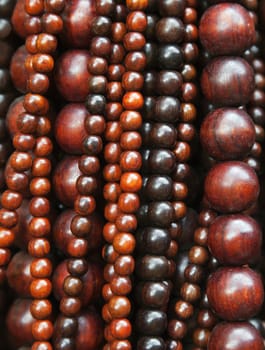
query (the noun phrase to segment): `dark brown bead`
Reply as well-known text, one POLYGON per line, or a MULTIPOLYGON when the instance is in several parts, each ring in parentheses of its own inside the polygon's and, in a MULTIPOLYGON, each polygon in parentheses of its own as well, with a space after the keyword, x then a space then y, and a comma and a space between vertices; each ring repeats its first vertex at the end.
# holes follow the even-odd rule
POLYGON ((247 319, 258 313, 263 302, 264 295, 264 291, 260 275, 254 271, 247 267, 225 267, 219 269, 210 276, 207 283, 207 295, 211 306, 218 316, 226 320, 234 321, 247 319))
POLYGON ((239 212, 248 208, 256 201, 259 193, 259 186, 256 174, 249 166, 242 162, 230 161, 218 164, 211 169, 206 178, 205 183, 205 192, 207 200, 213 208, 223 213, 239 212))
POLYGON ((205 11, 200 22, 200 37, 203 47, 212 55, 239 55, 253 44, 255 39, 255 27, 254 22, 249 13, 245 8, 235 3, 230 4, 219 4, 212 7, 205 11), (224 23, 228 23, 226 29, 223 28, 224 23))
POLYGON ((204 68, 201 79, 201 86, 203 93, 207 99, 209 101, 214 104, 229 106, 237 106, 246 104, 249 100, 254 89, 254 76, 252 67, 244 60, 238 57, 221 57, 214 59, 204 68), (225 80, 223 79, 224 75, 227 76, 225 80))

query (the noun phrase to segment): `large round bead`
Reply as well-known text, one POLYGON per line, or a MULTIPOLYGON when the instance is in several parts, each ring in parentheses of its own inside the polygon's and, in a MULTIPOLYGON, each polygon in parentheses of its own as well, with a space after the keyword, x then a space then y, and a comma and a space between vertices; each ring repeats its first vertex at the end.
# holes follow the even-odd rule
POLYGON ((255 171, 246 164, 238 161, 227 161, 216 165, 209 171, 205 181, 205 196, 211 207, 220 212, 227 213, 239 212, 247 209, 254 204, 258 197, 259 193, 259 182, 255 171))
POLYGON ((250 318, 258 313, 263 303, 264 293, 263 284, 260 275, 253 270, 247 267, 224 267, 211 274, 207 282, 206 292, 210 305, 219 317, 229 321, 244 320, 250 318))
POLYGON ((208 345, 208 350, 263 350, 264 348, 263 339, 258 331, 250 324, 246 322, 239 322, 229 323, 224 322, 218 324, 214 329, 211 334, 208 345))
POLYGON ((249 153, 255 140, 255 130, 253 122, 247 113, 243 110, 232 108, 221 108, 215 110, 207 115, 201 126, 200 133, 200 138, 202 145, 210 156, 218 160, 228 160, 241 159, 249 153))
POLYGON ((234 3, 225 3, 213 6, 209 8, 204 13, 201 19, 199 29, 201 43, 208 52, 212 55, 239 55, 241 54, 254 43, 255 37, 255 26, 253 18, 245 8, 238 4, 234 3))
POLYGON ((242 265, 255 263, 260 259, 262 240, 262 232, 260 227, 254 219, 246 215, 236 214, 238 215, 218 216, 209 228, 208 237, 208 247, 212 254, 221 264, 230 265, 242 265))
POLYGON ((87 67, 87 61, 90 56, 88 51, 84 50, 68 50, 60 56, 56 64, 55 71, 55 82, 58 90, 64 99, 71 102, 84 102, 89 92, 89 87, 88 81, 90 77, 87 67))
POLYGON ((83 142, 87 136, 87 133, 85 127, 85 120, 89 115, 87 110, 83 104, 79 103, 72 103, 64 106, 59 113, 56 119, 54 127, 54 131, 56 140, 63 151, 67 153, 74 154, 82 154, 83 150, 83 142))
POLYGON ((202 72, 201 83, 202 92, 208 101, 216 105, 227 106, 236 106, 245 105, 250 99, 255 86, 254 81, 254 75, 252 67, 243 59, 239 57, 219 57, 211 60, 202 72))
POLYGON ((70 156, 66 157, 58 163, 55 169, 53 177, 53 186, 57 197, 65 206, 72 207, 77 196, 78 192, 76 186, 76 182, 78 177, 82 175, 78 165, 79 157, 70 156))
POLYGON ((85 48, 89 47, 90 42, 91 38, 91 25, 95 16, 96 12, 95 5, 95 1, 89 0, 80 0, 76 1, 66 1, 64 9, 61 15, 63 20, 64 24, 63 30, 61 36, 62 42, 66 44, 68 47, 81 48, 85 48))

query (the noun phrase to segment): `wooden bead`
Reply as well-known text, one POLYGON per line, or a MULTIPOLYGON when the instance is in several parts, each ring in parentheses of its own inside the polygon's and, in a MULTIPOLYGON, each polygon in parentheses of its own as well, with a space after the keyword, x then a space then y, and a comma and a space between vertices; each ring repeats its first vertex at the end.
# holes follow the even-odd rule
POLYGON ((96 11, 95 5, 93 1, 87 2, 82 0, 75 3, 76 4, 66 2, 62 14, 62 18, 64 23, 64 27, 61 36, 63 43, 70 47, 81 49, 81 48, 85 49, 89 46, 91 38, 91 25, 94 19, 95 19, 96 11))
POLYGON ((264 292, 260 275, 254 271, 247 267, 225 267, 219 269, 210 276, 207 283, 207 295, 211 306, 218 316, 228 321, 242 320, 247 319, 258 313, 263 302, 264 292))
POLYGON ((216 218, 209 228, 208 241, 208 246, 213 256, 215 256, 221 264, 230 265, 239 265, 252 264, 258 261, 260 257, 261 245, 261 231, 259 226, 255 220, 248 216, 237 214, 239 215, 223 216, 216 218))
POLYGON ((213 208, 223 213, 239 212, 248 208, 256 201, 259 193, 259 187, 257 177, 254 171, 249 166, 242 162, 232 161, 231 161, 218 164, 211 169, 206 178, 205 183, 205 194, 208 201, 213 208))
POLYGON ((250 324, 246 322, 234 322, 232 323, 224 322, 218 324, 214 329, 211 334, 208 345, 208 350, 240 350, 238 349, 246 350, 250 348, 254 350, 262 350, 264 347, 262 338, 259 332, 250 324))
POLYGON ((56 64, 55 73, 55 81, 57 88, 65 100, 72 102, 80 102, 85 101, 89 91, 88 88, 88 80, 90 76, 87 69, 87 62, 90 56, 87 50, 70 50, 61 55, 56 64))
POLYGON ((200 136, 201 142, 204 148, 208 153, 212 157, 219 160, 233 160, 245 157, 250 151, 255 139, 255 132, 253 122, 245 111, 237 109, 228 109, 222 108, 214 111, 207 115, 202 124, 200 131, 200 136))
POLYGON ((239 55, 241 54, 254 43, 255 37, 255 26, 253 20, 246 9, 240 5, 235 3, 230 4, 219 4, 212 7, 205 11, 201 19, 199 28, 200 32, 200 37, 203 47, 212 55, 239 55), (227 26, 225 30, 223 26, 225 22, 227 26))
POLYGON ((214 59, 204 68, 201 79, 201 87, 204 95, 208 101, 216 105, 237 106, 246 104, 249 100, 254 89, 254 77, 252 68, 244 59, 237 57, 221 57, 214 59), (223 78, 224 74, 226 77, 225 81, 223 78))

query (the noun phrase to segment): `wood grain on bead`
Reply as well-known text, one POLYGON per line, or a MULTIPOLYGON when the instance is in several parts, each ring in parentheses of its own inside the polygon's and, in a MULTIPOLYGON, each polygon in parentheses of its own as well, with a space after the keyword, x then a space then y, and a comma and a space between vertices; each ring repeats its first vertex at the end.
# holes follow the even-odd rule
POLYGON ((218 160, 229 160, 242 159, 250 152, 255 140, 255 132, 254 125, 249 115, 244 110, 223 108, 222 109, 218 109, 208 114, 203 121, 200 131, 200 138, 202 145, 210 156, 218 160))
POLYGON ((237 214, 238 215, 222 216, 217 217, 209 228, 208 239, 208 246, 211 252, 221 264, 230 265, 239 265, 252 264, 259 261, 261 253, 262 236, 261 229, 256 221, 252 218, 248 216, 237 214))
POLYGON ((207 282, 207 295, 210 305, 219 317, 229 321, 244 320, 253 316, 259 312, 263 303, 264 293, 261 277, 257 272, 247 267, 223 267, 212 273, 207 282))
POLYGON ((254 89, 254 76, 252 67, 243 59, 239 57, 219 57, 212 60, 208 64, 203 70, 201 78, 201 85, 202 91, 207 100, 213 104, 227 106, 238 106, 246 104, 249 100, 254 89))
POLYGON ((242 162, 234 161, 228 161, 216 165, 210 170, 206 177, 205 184, 205 195, 210 204, 214 209, 223 213, 228 213, 239 212, 248 209, 257 200, 259 193, 259 185, 257 175, 249 166, 242 162))
POLYGON ((213 330, 209 340, 208 347, 209 350, 246 350, 250 349, 256 350, 260 350, 264 349, 263 339, 260 334, 250 323, 244 322, 236 322, 230 323, 219 323, 213 330))
POLYGON ((201 18, 199 27, 200 33, 200 37, 203 47, 212 55, 241 55, 245 49, 249 48, 254 43, 255 37, 255 27, 254 22, 249 13, 244 7, 235 3, 227 4, 219 4, 211 7, 206 10, 201 18))

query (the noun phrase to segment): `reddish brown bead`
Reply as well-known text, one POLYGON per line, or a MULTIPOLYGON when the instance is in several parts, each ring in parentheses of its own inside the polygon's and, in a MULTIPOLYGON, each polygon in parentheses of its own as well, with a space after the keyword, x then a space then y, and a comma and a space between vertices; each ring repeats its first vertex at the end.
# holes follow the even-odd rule
POLYGON ((230 4, 219 4, 209 8, 203 15, 200 22, 200 37, 203 47, 212 55, 239 55, 241 54, 254 43, 255 37, 255 27, 254 22, 249 13, 244 7, 235 3, 230 4), (225 30, 224 28, 224 24, 226 24, 225 30))
POLYGON ((218 164, 213 167, 208 174, 205 181, 205 194, 208 201, 213 208, 224 213, 239 212, 248 208, 256 201, 259 193, 259 183, 255 172, 249 166, 242 162, 231 161, 218 164))
POLYGON ((207 283, 207 296, 210 304, 214 311, 223 319, 232 321, 248 319, 258 313, 263 303, 264 293, 263 285, 259 274, 247 267, 225 267, 219 269, 210 276, 207 283))

